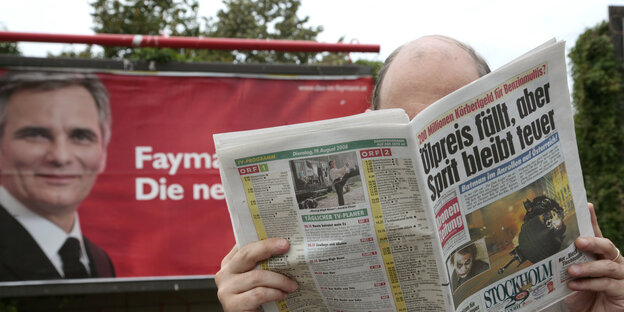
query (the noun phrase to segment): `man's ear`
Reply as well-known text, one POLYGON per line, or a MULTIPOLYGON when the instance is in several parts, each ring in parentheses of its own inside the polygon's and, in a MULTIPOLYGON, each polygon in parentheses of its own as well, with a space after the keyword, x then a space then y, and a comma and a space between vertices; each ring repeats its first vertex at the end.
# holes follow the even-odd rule
POLYGON ((101 157, 98 169, 98 174, 100 174, 104 171, 106 167, 107 153, 105 147, 101 157))

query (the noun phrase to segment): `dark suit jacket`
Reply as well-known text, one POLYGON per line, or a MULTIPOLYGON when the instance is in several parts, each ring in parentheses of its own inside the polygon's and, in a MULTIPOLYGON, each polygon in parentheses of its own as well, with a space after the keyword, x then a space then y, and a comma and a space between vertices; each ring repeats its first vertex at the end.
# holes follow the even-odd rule
MULTIPOLYGON (((63 279, 62 277, 29 233, 17 220, 6 211, 4 207, 0 206, 0 281, 17 281, 63 279)), ((106 252, 91 242, 85 237, 83 237, 90 265, 91 277, 114 277, 115 275, 113 264, 106 252)))

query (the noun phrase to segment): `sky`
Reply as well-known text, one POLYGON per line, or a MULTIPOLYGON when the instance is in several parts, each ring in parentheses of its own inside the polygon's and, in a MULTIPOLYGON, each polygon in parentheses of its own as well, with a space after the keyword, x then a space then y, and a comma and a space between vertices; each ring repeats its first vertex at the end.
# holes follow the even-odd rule
MULTIPOLYGON (((381 53, 351 53, 351 59, 384 60, 394 49, 406 42, 424 35, 439 34, 450 36, 472 45, 488 62, 493 70, 551 38, 567 41, 568 50, 584 30, 608 19, 608 5, 624 6, 624 0, 532 0, 514 1, 492 0, 449 1, 413 0, 302 0, 299 17, 309 16, 309 25, 323 25, 324 31, 317 37, 320 42, 336 42, 343 36, 346 42, 380 44, 381 53)), ((92 9, 87 0, 1 0, 0 5, 0 23, 10 31, 74 34, 93 34, 91 14, 92 9)), ((78 49, 82 47, 59 44, 20 43, 20 48, 25 56, 45 57, 48 52, 56 53, 69 49, 78 49)), ((220 0, 200 0, 200 16, 212 17, 223 6, 220 0)))

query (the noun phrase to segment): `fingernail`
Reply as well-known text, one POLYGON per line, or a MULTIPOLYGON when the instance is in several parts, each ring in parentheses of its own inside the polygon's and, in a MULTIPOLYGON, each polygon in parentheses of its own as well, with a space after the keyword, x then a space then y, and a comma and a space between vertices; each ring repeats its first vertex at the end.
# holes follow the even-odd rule
POLYGON ((288 244, 288 241, 285 239, 279 239, 277 243, 278 247, 281 248, 286 248, 288 244))
POLYGON ((589 240, 583 237, 578 237, 576 241, 577 242, 577 246, 582 247, 584 247, 588 245, 589 244, 589 240))
POLYGON ((291 292, 291 293, 296 291, 298 287, 297 283, 293 281, 292 280, 289 286, 289 292, 291 292))
POLYGON ((569 267, 568 272, 571 275, 578 275, 580 272, 580 267, 577 265, 573 265, 569 267))

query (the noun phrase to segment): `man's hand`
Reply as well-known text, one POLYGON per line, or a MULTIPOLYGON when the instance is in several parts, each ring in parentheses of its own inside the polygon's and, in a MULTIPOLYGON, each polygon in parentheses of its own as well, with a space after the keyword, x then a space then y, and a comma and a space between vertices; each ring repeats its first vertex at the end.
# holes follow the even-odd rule
POLYGON ((581 251, 594 254, 598 260, 585 263, 572 265, 567 272, 573 277, 578 279, 568 282, 569 289, 579 291, 565 299, 565 303, 570 311, 624 311, 624 261, 615 245, 608 239, 603 237, 600 229, 598 225, 593 205, 589 204, 592 223, 596 237, 580 237, 575 242, 577 249, 581 251))
POLYGON ((214 278, 218 288, 218 296, 224 311, 256 311, 264 303, 285 299, 289 293, 294 292, 297 288, 297 284, 292 280, 281 274, 269 271, 254 269, 258 263, 274 255, 282 254, 288 251, 289 247, 288 241, 284 239, 271 238, 249 244, 238 250, 236 245, 222 261, 220 270, 214 278))

